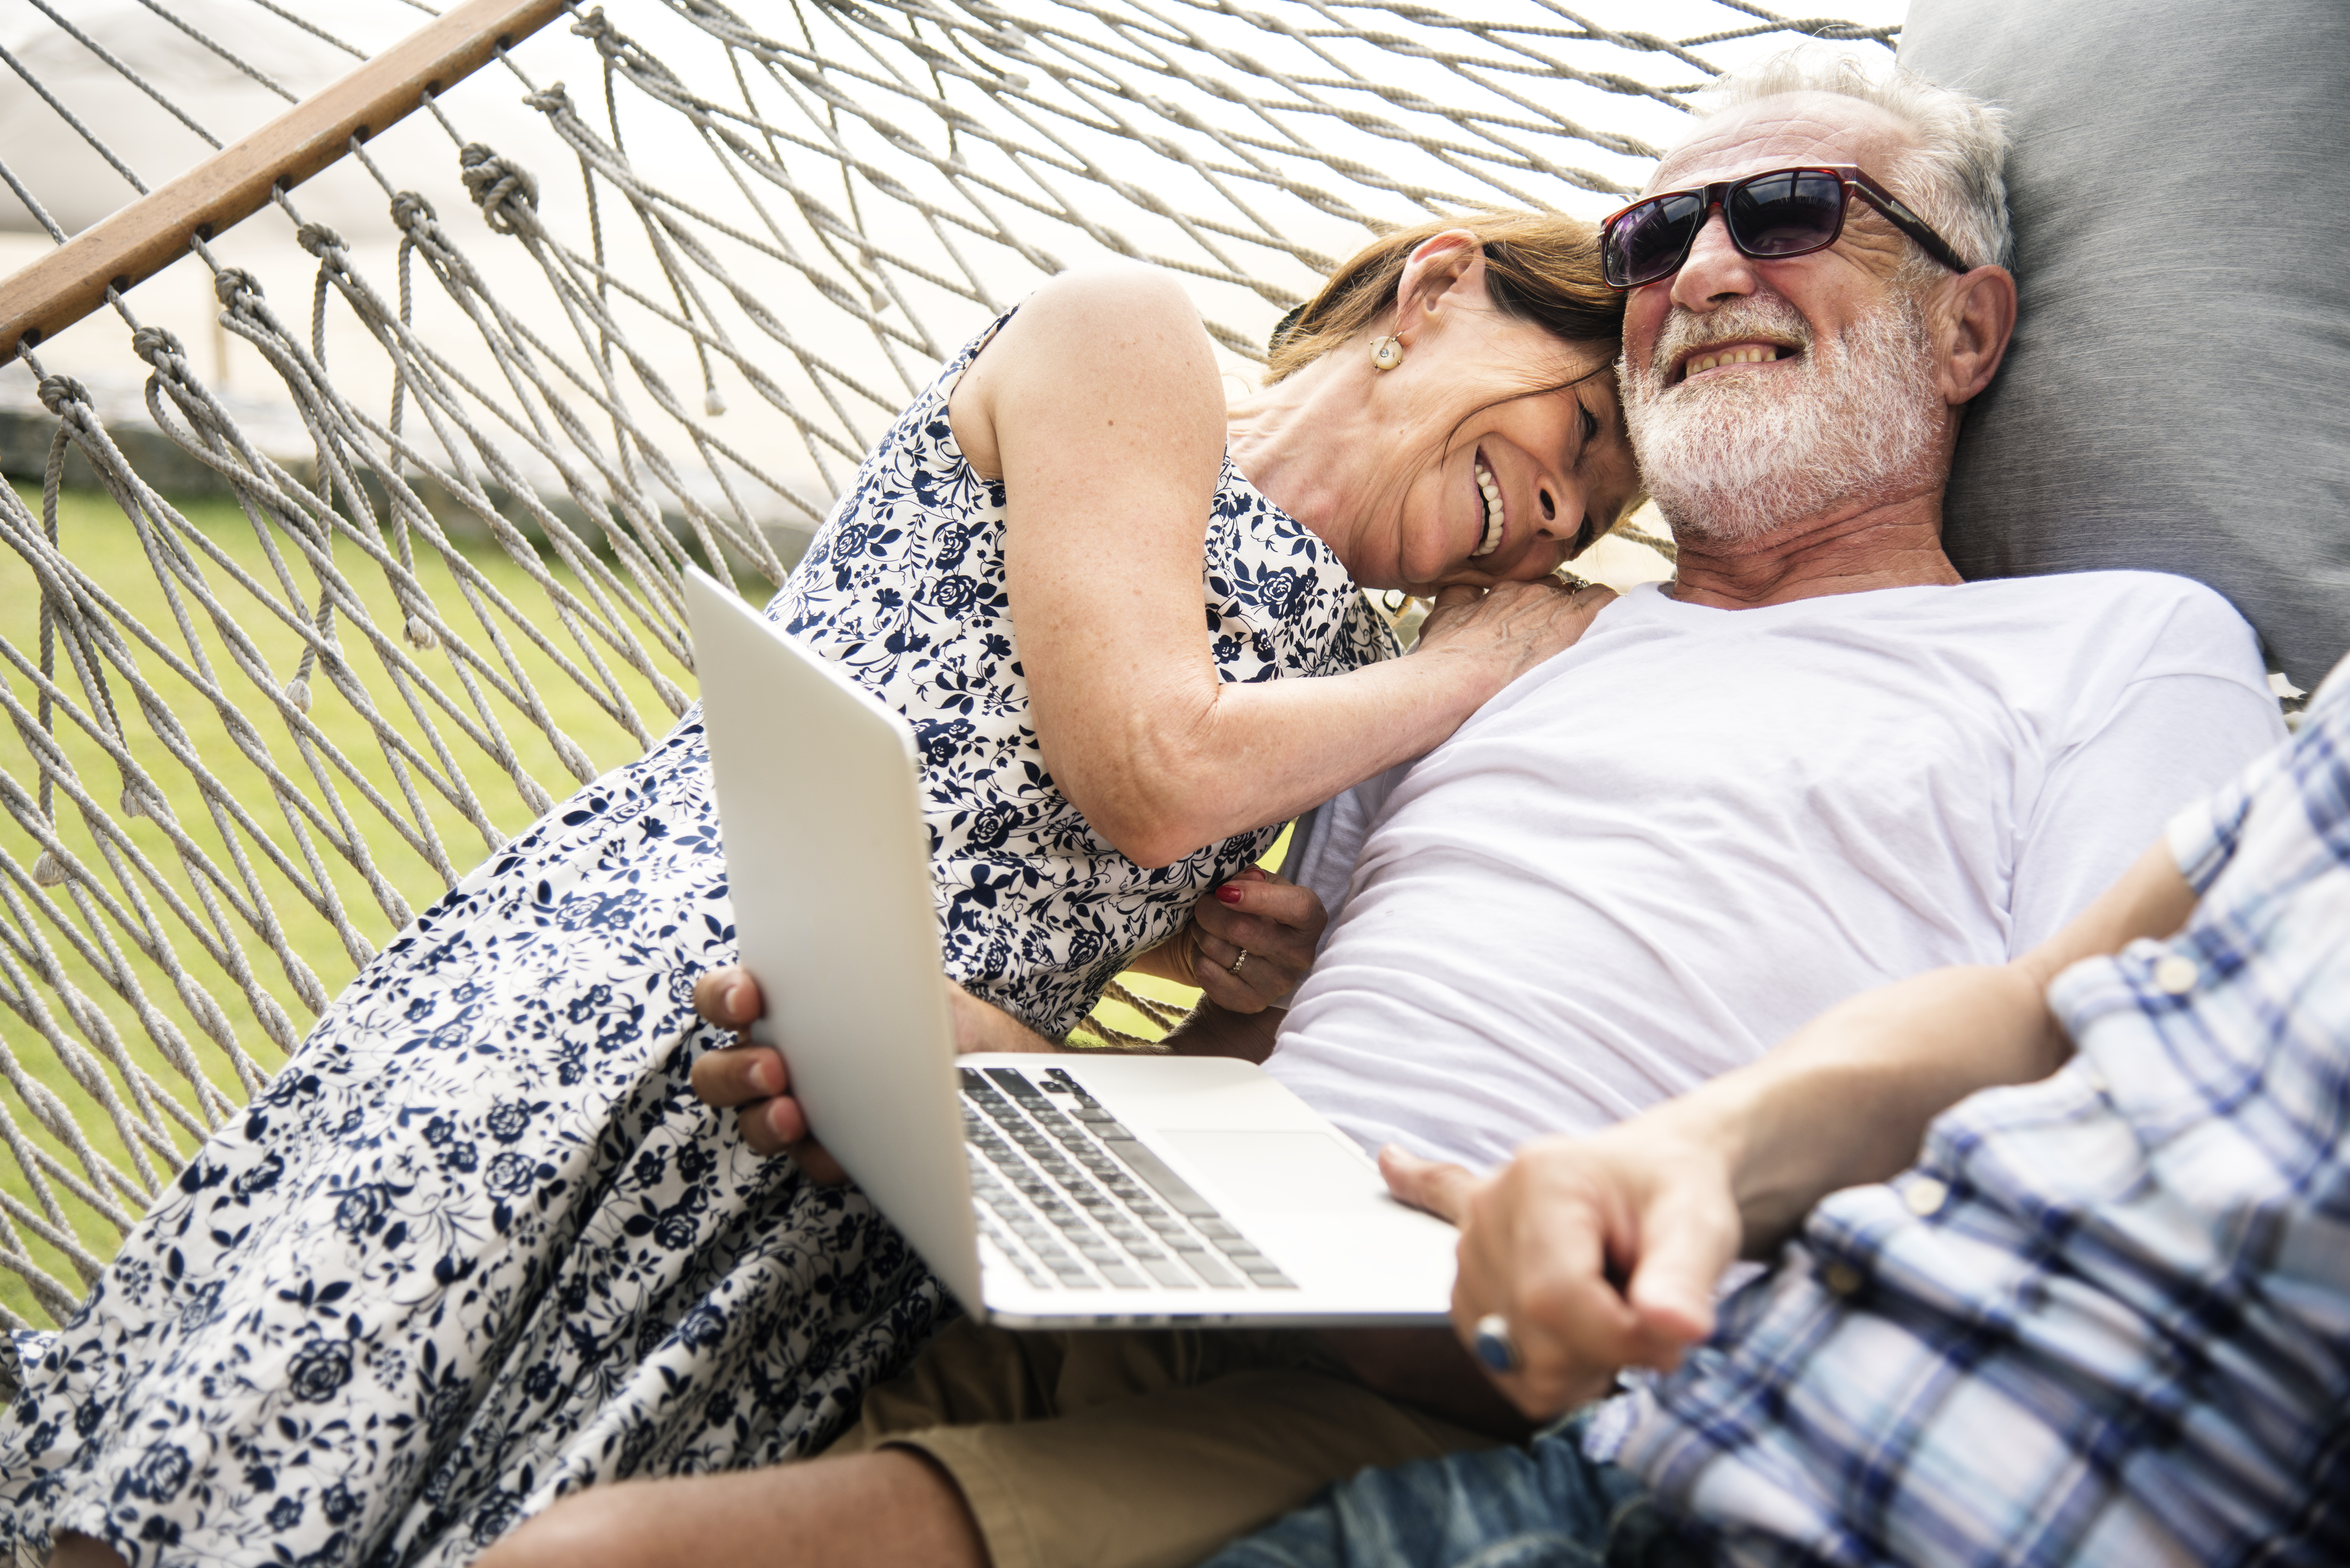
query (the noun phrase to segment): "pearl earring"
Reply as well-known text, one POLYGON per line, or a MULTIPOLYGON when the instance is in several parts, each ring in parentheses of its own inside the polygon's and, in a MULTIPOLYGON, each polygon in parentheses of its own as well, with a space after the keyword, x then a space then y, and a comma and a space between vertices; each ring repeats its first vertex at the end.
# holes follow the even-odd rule
POLYGON ((1380 371, 1391 370, 1400 365, 1404 358, 1403 346, 1398 337, 1390 336, 1375 338, 1371 344, 1370 358, 1375 369, 1380 371))

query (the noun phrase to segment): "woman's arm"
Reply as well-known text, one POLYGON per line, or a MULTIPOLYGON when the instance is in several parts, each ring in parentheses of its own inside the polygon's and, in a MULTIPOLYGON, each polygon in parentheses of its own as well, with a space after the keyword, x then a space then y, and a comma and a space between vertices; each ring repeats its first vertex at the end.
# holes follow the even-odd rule
POLYGON ((1047 284, 1013 317, 959 383, 949 408, 958 441, 976 470, 1006 486, 1006 584, 1038 742, 1055 782, 1103 836, 1142 866, 1164 866, 1208 843, 1295 815, 1367 775, 1430 749, 1503 685, 1571 642, 1607 597, 1602 589, 1574 595, 1547 583, 1449 592, 1414 655, 1328 679, 1229 684, 1219 681, 1203 629, 1201 580, 1207 524, 1225 445, 1224 397, 1208 338, 1180 285, 1139 267, 1066 274, 1047 284))

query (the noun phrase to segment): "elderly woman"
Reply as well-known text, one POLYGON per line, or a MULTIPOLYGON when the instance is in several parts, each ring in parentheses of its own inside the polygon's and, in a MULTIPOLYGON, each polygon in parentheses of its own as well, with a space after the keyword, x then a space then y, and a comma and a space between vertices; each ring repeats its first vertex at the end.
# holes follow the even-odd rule
MULTIPOLYGON (((61 1333, 27 1343, 23 1391, 0 1426, 0 1537, 57 1542, 57 1563, 461 1563, 554 1495, 596 1480, 757 1465, 821 1449, 947 1311, 939 1285, 861 1197, 761 1155, 691 1092, 693 1064, 720 1036, 692 1016, 692 977, 734 955, 702 733, 691 715, 646 757, 563 804, 427 912, 354 981, 242 1121, 204 1145, 61 1333)), ((910 719, 920 743, 947 978, 1048 1035, 1069 1030, 1123 967, 1180 973, 1243 1008, 1287 987, 1316 919, 1243 873, 1294 813, 1435 743, 1515 676, 1572 642, 1606 597, 1545 579, 1614 520, 1635 486, 1609 377, 1620 311, 1585 225, 1524 213, 1394 234, 1355 258, 1283 330, 1263 389, 1226 405, 1208 339, 1180 287, 1140 269, 1059 277, 960 353, 879 444, 769 613, 910 719), (1295 928, 1252 962, 1185 921, 1218 888, 1295 928), (1437 597, 1417 649, 1399 659, 1364 588, 1437 597)), ((761 1147, 796 1136, 788 1097, 743 1114, 761 1147)))

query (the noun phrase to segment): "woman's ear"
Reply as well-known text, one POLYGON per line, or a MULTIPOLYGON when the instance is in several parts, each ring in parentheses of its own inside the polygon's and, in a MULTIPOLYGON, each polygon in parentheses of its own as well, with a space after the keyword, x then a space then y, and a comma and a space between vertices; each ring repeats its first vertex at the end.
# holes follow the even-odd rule
POLYGON ((1489 302, 1483 249, 1476 235, 1464 228, 1440 233, 1417 245, 1407 259, 1398 287, 1396 319, 1391 331, 1408 348, 1449 312, 1465 303, 1482 307, 1489 302))

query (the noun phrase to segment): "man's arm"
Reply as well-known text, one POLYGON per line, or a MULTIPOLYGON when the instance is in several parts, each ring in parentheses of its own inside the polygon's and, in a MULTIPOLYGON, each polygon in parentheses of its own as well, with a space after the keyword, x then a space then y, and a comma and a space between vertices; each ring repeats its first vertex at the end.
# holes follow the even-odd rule
POLYGON ((1266 1007, 1253 1012, 1235 1012, 1204 997, 1200 1004, 1161 1042, 1172 1054, 1230 1056, 1261 1064, 1272 1054, 1277 1029, 1286 1012, 1280 1007, 1266 1007))
POLYGON ((2043 1078, 2069 1059, 2073 1049, 2045 1004, 2046 989, 2059 972, 2082 959, 2112 953, 2137 937, 2168 937, 2183 926, 2196 901, 2165 843, 2158 842, 2065 929, 2007 966, 1933 971, 1858 996, 1827 1012, 1752 1068, 1717 1080, 1721 1103, 1700 1106, 1698 1128, 1731 1134, 1744 1255, 1760 1257, 1774 1250, 1823 1195, 1846 1187, 1888 1179, 1914 1162, 1929 1121, 1977 1089, 2043 1078))
POLYGON ((2046 984, 2069 963, 2178 929, 2194 906, 2194 894, 2159 842, 2063 932, 2009 965, 1930 971, 1833 1007, 1766 1055, 1676 1100, 1589 1137, 1540 1139, 1488 1179, 1388 1149, 1381 1161, 1397 1193, 1462 1226, 1452 1317, 1465 1343, 1489 1313, 1506 1318, 1520 1355, 1519 1370, 1496 1381, 1529 1415, 1548 1415, 1602 1392, 1622 1366, 1669 1367, 1712 1331, 1714 1287, 1732 1259, 1769 1253, 1825 1193, 1892 1176, 1913 1161, 1931 1118, 1977 1089, 2039 1079, 2061 1065, 2072 1050, 2044 1002, 2046 984))

